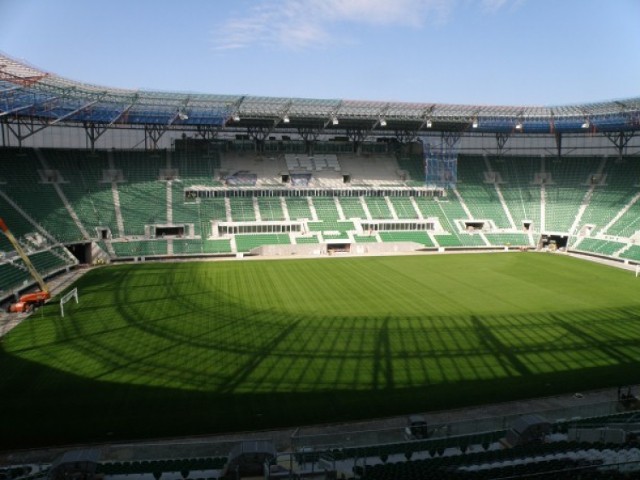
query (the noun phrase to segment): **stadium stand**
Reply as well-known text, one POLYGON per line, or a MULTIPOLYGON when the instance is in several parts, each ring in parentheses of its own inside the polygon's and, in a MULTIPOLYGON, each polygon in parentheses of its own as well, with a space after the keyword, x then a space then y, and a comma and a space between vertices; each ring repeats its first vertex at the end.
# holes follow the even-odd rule
POLYGON ((540 224, 541 214, 541 190, 539 185, 534 185, 535 173, 541 172, 541 162, 540 157, 516 157, 510 158, 496 157, 490 159, 491 168, 499 174, 502 181, 500 187, 505 201, 512 216, 517 229, 522 229, 525 223, 530 224, 532 228, 539 232, 542 228, 540 224))
MULTIPOLYGON (((317 215, 318 219, 323 222, 335 222, 340 219, 340 217, 335 201, 334 197, 315 197, 311 199, 317 215)), ((326 230, 330 230, 333 228, 326 228, 326 230)))
POLYGON ((620 161, 616 158, 608 158, 601 177, 595 179, 594 191, 582 217, 577 234, 585 227, 590 225, 592 233, 602 233, 605 228, 615 217, 625 205, 629 204, 637 193, 636 186, 640 177, 640 166, 628 160, 620 161))
POLYGON ((387 202, 386 197, 364 197, 368 209, 371 215, 372 219, 393 219, 394 217, 391 211, 387 202))
POLYGON ((640 245, 632 245, 628 250, 620 254, 620 257, 640 262, 640 245))
POLYGON ((121 257, 138 257, 164 255, 167 254, 167 240, 144 240, 140 241, 128 240, 127 241, 117 242, 113 242, 112 246, 116 254, 121 257))
POLYGON ((372 235, 353 235, 353 240, 357 243, 374 243, 378 242, 376 236, 372 235))
POLYGON ((36 149, 0 149, 0 161, 3 166, 3 176, 6 182, 2 187, 3 191, 21 208, 33 219, 37 220, 45 229, 59 241, 66 242, 80 241, 84 238, 82 233, 74 222, 55 188, 60 183, 64 181, 60 176, 58 172, 46 170, 39 160, 36 149))
POLYGON ((551 175, 545 179, 546 228, 548 231, 563 232, 569 232, 573 222, 578 213, 578 209, 590 186, 589 178, 598 171, 598 165, 603 160, 596 158, 579 158, 545 159, 546 171, 551 175))
POLYGON ((424 183, 425 173, 424 162, 420 155, 398 155, 397 161, 400 169, 406 172, 407 176, 406 180, 414 184, 420 184, 424 183))
POLYGON ((269 221, 284 221, 285 217, 282 206, 282 201, 281 203, 280 197, 258 197, 258 203, 260 211, 261 219, 269 221))
POLYGON ((232 221, 249 222, 256 221, 256 210, 254 206, 253 198, 239 197, 234 197, 229 199, 230 201, 231 217, 232 221))
MULTIPOLYGON (((34 252, 62 243, 93 241, 113 259, 142 256, 219 255, 247 252, 260 245, 299 244, 332 241, 354 242, 414 242, 429 248, 475 248, 534 247, 541 233, 571 234, 570 249, 628 261, 638 261, 633 245, 640 230, 640 196, 637 188, 640 178, 640 166, 628 158, 578 157, 563 158, 524 156, 459 155, 457 189, 445 188, 441 196, 408 196, 396 193, 418 181, 415 175, 423 175, 420 158, 414 155, 376 154, 360 158, 352 153, 307 155, 289 154, 264 158, 254 153, 186 152, 177 150, 149 152, 129 150, 23 149, 1 148, 0 157, 7 167, 0 184, 0 205, 22 243, 34 252), (332 183, 333 174, 357 175, 330 196, 321 186, 304 192, 301 196, 289 196, 297 187, 283 184, 278 177, 283 171, 303 168, 332 183), (257 194, 246 186, 227 187, 219 179, 236 162, 240 162, 234 172, 258 172, 250 183, 267 193, 257 194), (220 192, 215 195, 197 195, 200 190, 220 192), (229 189, 240 189, 235 195, 228 195, 229 189)), ((9 243, 0 237, 0 251, 11 252, 9 243)))
POLYGON ((115 151, 113 155, 115 169, 122 171, 124 182, 116 184, 119 195, 119 205, 115 205, 122 213, 125 235, 144 236, 146 225, 163 224, 167 221, 166 182, 160 181, 160 172, 166 165, 166 158, 162 158, 161 154, 129 151, 115 151))
POLYGON ((318 244, 319 240, 317 235, 312 235, 308 237, 296 237, 296 244, 318 244))
POLYGON ((291 243, 289 235, 281 234, 257 234, 253 235, 236 235, 235 240, 236 238, 237 250, 239 252, 248 252, 255 248, 265 245, 285 244, 289 244, 291 243))
POLYGON ((340 197, 340 202, 344 215, 345 219, 363 219, 367 217, 362 204, 359 197, 340 197))
POLYGON ((486 219, 491 219, 496 227, 502 229, 510 229, 511 225, 506 215, 499 198, 494 183, 489 183, 485 180, 486 166, 482 157, 468 156, 464 162, 459 162, 458 175, 458 183, 457 187, 460 194, 464 200, 474 218, 479 220, 486 219))
POLYGON ((287 209, 291 220, 300 220, 304 219, 311 220, 314 218, 313 217, 307 197, 291 197, 285 198, 287 209))
POLYGON ((410 198, 406 197, 388 197, 399 219, 418 219, 418 214, 416 211, 410 198))
POLYGON ((400 231, 396 232, 380 232, 380 237, 383 242, 413 242, 421 244, 427 247, 433 247, 435 246, 433 242, 426 232, 422 231, 400 231))
POLYGON ((612 256, 624 247, 625 243, 618 242, 593 238, 584 238, 575 248, 579 250, 608 256, 612 256))

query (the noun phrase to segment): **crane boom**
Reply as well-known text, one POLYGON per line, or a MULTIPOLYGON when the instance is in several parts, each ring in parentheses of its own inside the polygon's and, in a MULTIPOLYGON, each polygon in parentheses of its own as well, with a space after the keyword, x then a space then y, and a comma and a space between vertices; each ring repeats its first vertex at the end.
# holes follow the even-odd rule
POLYGON ((0 228, 14 248, 24 263, 31 275, 38 284, 42 292, 49 293, 49 290, 47 285, 32 263, 24 250, 8 228, 2 218, 0 218, 0 228))

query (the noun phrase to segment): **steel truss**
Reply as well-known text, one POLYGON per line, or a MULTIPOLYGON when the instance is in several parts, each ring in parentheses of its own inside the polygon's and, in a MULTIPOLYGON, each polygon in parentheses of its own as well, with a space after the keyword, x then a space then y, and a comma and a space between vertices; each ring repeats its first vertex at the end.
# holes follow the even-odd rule
POLYGON ((251 136, 259 148, 272 132, 300 132, 310 150, 321 134, 334 134, 350 137, 356 151, 359 144, 372 136, 394 137, 400 143, 409 143, 429 131, 444 132, 470 131, 495 134, 499 153, 511 134, 557 134, 556 152, 562 156, 562 135, 570 133, 606 134, 621 155, 632 135, 640 129, 640 97, 617 101, 547 107, 525 106, 488 106, 329 99, 312 99, 171 93, 109 88, 68 80, 0 54, 0 120, 3 124, 3 143, 10 136, 20 145, 28 138, 49 126, 68 124, 85 128, 92 148, 107 128, 127 126, 145 129, 145 145, 151 149, 157 148, 160 139, 171 128, 193 133, 207 139, 214 139, 223 131, 240 131, 251 136))

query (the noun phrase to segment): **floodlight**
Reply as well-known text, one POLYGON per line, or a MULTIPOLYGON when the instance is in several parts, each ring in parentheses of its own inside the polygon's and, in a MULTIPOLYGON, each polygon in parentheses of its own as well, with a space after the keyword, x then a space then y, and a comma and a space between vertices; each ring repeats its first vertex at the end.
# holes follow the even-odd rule
POLYGON ((232 116, 232 120, 235 122, 239 122, 241 120, 239 115, 240 114, 236 113, 232 116))
POLYGON ((472 124, 472 128, 478 128, 478 122, 477 118, 474 118, 472 124))
POLYGON ((288 115, 285 115, 283 118, 283 122, 285 123, 289 123, 290 121, 290 117, 289 119, 288 115))
POLYGON ((590 123, 589 120, 586 120, 581 126, 581 128, 586 129, 590 127, 590 123))
POLYGON ((189 118, 187 114, 183 112, 179 112, 178 114, 178 118, 183 121, 185 121, 189 118))
POLYGON ((385 127, 387 124, 386 119, 382 118, 380 120, 380 126, 385 127))
POLYGON ((523 127, 522 123, 518 121, 515 126, 515 129, 518 130, 522 130, 523 127))
POLYGON ((338 118, 334 116, 332 119, 332 125, 338 125, 339 123, 339 122, 338 118))
POLYGON ((432 120, 430 119, 429 118, 426 122, 426 128, 432 128, 432 120))

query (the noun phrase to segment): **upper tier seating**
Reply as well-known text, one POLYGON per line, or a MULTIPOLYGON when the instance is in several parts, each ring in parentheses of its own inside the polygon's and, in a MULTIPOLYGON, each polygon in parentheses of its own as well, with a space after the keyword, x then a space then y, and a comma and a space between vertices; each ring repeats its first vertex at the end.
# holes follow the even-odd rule
POLYGON ((476 157, 470 156, 463 162, 459 162, 458 167, 458 181, 457 188, 470 211, 474 219, 485 220, 493 220, 497 228, 510 228, 511 226, 498 196, 495 184, 491 183, 485 183, 485 178, 484 174, 487 170, 483 157, 478 156, 476 157))
POLYGON ((588 179, 598 170, 598 166, 602 159, 590 157, 585 158, 579 157, 577 158, 545 159, 546 170, 551 174, 551 182, 545 182, 546 204, 546 227, 547 231, 564 232, 569 231, 578 213, 579 208, 590 186, 588 179))
POLYGON ((496 157, 489 159, 493 171, 497 172, 502 180, 500 187, 502 194, 511 214, 517 229, 521 229, 525 221, 530 222, 536 231, 540 231, 541 191, 540 186, 532 184, 536 173, 541 171, 541 162, 540 157, 519 157, 507 158, 496 157))

